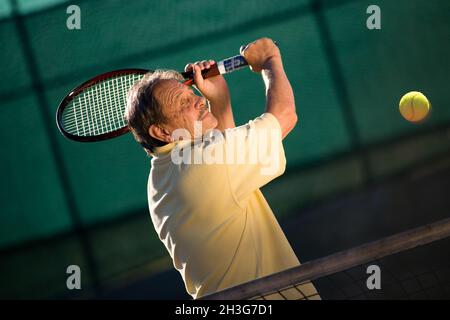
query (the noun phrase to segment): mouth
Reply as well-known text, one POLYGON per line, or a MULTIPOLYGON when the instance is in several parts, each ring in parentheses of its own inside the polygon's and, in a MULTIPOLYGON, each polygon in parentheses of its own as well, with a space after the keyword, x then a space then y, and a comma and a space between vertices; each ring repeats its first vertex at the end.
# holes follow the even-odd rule
POLYGON ((203 120, 207 115, 209 112, 209 111, 206 107, 203 112, 201 114, 199 120, 203 120))

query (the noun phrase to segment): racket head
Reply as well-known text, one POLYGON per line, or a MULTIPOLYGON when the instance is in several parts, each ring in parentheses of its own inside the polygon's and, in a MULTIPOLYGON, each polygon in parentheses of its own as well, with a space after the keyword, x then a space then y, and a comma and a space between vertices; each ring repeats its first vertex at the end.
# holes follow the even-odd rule
POLYGON ((120 69, 99 75, 83 83, 72 90, 59 104, 56 115, 56 121, 59 131, 68 139, 80 142, 92 142, 110 139, 128 133, 129 129, 124 118, 124 113, 126 106, 126 95, 129 89, 147 73, 152 72, 151 70, 141 69, 120 69))
MULTIPOLYGON (((56 115, 56 123, 58 128, 62 135, 69 139, 80 142, 92 142, 110 139, 124 134, 129 132, 129 128, 124 117, 126 106, 126 99, 129 89, 146 74, 154 71, 143 69, 138 69, 122 69, 108 72, 97 76, 83 83, 71 91, 59 104, 56 115)), ((223 60, 224 63, 228 61, 228 70, 224 69, 224 74, 232 71, 247 64, 245 60, 239 56, 223 60), (231 62, 238 61, 239 65, 231 62)), ((190 86, 194 85, 193 70, 181 72, 184 84, 190 86)), ((202 70, 202 74, 205 79, 222 73, 216 68, 202 70)))

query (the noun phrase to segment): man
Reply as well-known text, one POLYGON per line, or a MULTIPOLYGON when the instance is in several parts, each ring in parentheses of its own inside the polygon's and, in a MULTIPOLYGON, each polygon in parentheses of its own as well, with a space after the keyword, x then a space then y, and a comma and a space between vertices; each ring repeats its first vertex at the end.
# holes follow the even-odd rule
MULTIPOLYGON (((293 91, 284 71, 280 51, 271 39, 261 38, 241 49, 241 53, 246 59, 252 71, 262 74, 266 89, 266 106, 264 114, 243 126, 235 127, 227 84, 222 76, 203 79, 201 70, 214 66, 214 61, 205 61, 187 65, 186 70, 193 69, 195 85, 203 96, 196 95, 192 89, 180 82, 181 76, 174 71, 158 71, 145 77, 129 91, 126 119, 136 139, 152 157, 148 186, 149 209, 155 229, 173 259, 174 266, 181 274, 188 292, 194 299, 220 290, 299 265, 298 260, 259 188, 282 174, 285 169, 285 159, 282 141, 294 127, 297 121, 293 91), (206 153, 213 158, 206 161, 194 161, 206 153)), ((311 284, 309 290, 316 292, 311 284)))

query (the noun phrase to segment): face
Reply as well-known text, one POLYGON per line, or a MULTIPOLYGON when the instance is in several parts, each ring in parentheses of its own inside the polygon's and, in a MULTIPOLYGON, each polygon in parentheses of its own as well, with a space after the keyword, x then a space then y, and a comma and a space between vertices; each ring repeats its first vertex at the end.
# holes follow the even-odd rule
POLYGON ((163 113, 168 120, 166 124, 163 125, 164 129, 171 133, 173 130, 183 128, 188 130, 193 138, 194 136, 194 127, 195 121, 201 122, 202 135, 206 132, 206 130, 215 128, 218 124, 216 117, 210 112, 209 104, 205 98, 196 94, 191 87, 183 84, 175 80, 164 80, 155 87, 155 96, 159 103, 161 103, 163 113))

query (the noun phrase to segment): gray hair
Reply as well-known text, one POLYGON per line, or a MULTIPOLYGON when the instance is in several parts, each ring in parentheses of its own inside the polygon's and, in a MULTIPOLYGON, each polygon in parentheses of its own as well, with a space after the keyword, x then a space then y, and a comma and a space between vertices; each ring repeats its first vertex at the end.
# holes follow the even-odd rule
POLYGON ((150 136, 148 130, 151 125, 165 124, 167 120, 162 111, 162 106, 155 97, 154 92, 155 86, 162 80, 167 80, 172 79, 179 80, 183 80, 182 76, 179 72, 172 70, 160 70, 149 72, 128 91, 127 96, 127 104, 125 112, 125 118, 132 133, 136 141, 144 148, 145 152, 149 155, 153 152, 155 147, 162 146, 166 143, 150 136))

